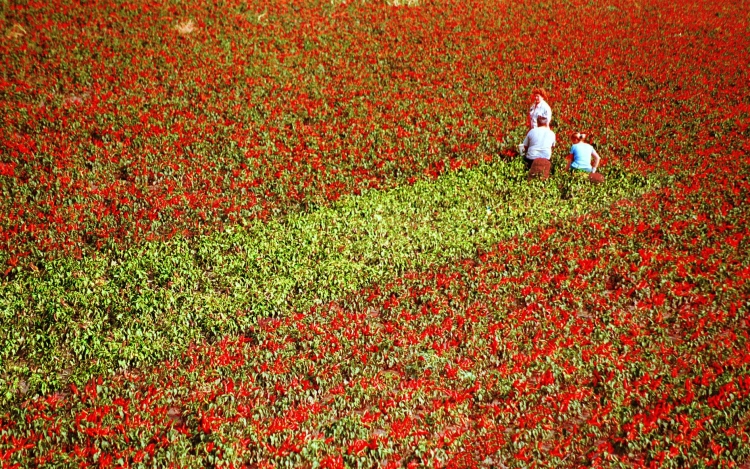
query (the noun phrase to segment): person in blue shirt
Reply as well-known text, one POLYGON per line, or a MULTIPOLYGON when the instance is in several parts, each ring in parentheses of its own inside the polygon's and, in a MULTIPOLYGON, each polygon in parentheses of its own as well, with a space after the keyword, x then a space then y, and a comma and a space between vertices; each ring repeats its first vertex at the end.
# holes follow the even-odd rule
POLYGON ((576 170, 595 174, 601 160, 593 146, 586 142, 586 134, 582 134, 578 132, 574 132, 571 136, 572 144, 570 151, 573 158, 568 167, 571 171, 576 170))

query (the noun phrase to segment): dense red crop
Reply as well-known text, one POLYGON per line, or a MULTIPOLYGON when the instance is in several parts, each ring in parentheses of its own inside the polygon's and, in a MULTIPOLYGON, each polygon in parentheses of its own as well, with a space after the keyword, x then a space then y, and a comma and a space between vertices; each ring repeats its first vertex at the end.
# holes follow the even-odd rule
POLYGON ((194 346, 180 361, 91 383, 84 388, 28 402, 22 410, 1 419, 0 449, 6 460, 68 461, 129 466, 139 461, 173 460, 190 465, 240 459, 257 468, 290 462, 304 467, 316 459, 326 468, 380 461, 388 467, 419 465, 459 467, 486 465, 609 466, 618 460, 632 467, 720 465, 729 467, 748 458, 750 447, 750 313, 747 306, 750 272, 747 262, 750 187, 746 166, 737 177, 712 169, 694 180, 684 179, 673 187, 613 206, 611 210, 550 226, 531 238, 504 243, 478 257, 428 272, 410 274, 352 297, 288 317, 263 320, 245 337, 194 346), (725 211, 715 209, 717 200, 733 205, 725 211))
POLYGON ((315 206, 370 187, 389 187, 494 157, 522 138, 528 92, 534 86, 544 86, 551 91, 557 129, 564 134, 572 128, 593 130, 604 155, 639 167, 655 158, 677 165, 696 138, 704 138, 700 125, 722 126, 734 114, 747 114, 747 61, 737 59, 746 49, 746 5, 697 1, 635 3, 623 0, 590 7, 587 3, 427 2, 415 7, 395 7, 385 2, 234 2, 195 2, 180 6, 157 2, 35 2, 7 6, 2 17, 0 108, 4 124, 0 128, 0 244, 13 265, 18 255, 62 249, 78 252, 109 242, 131 241, 183 231, 202 232, 240 221, 315 206))
POLYGON ((180 360, 95 380, 80 389, 35 398, 0 413, 0 459, 4 468, 52 464, 109 467, 164 465, 205 467, 227 461, 252 467, 319 466, 552 467, 744 467, 750 457, 750 280, 749 234, 748 2, 611 0, 601 3, 573 2, 426 2, 412 8, 360 2, 228 2, 177 7, 157 2, 37 3, 3 6, 0 153, 0 240, 11 267, 29 253, 121 243, 183 231, 202 232, 253 217, 267 217, 320 204, 369 187, 390 187, 497 156, 521 139, 527 90, 539 85, 550 88, 557 130, 591 130, 604 157, 620 161, 632 171, 663 171, 664 188, 576 220, 563 220, 470 259, 403 276, 343 299, 288 317, 262 319, 246 336, 195 345, 180 360))

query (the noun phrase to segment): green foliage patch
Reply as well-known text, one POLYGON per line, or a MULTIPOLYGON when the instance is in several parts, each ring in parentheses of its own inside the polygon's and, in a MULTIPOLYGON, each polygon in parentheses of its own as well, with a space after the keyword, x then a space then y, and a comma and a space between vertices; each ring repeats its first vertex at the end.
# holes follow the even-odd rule
POLYGON ((261 317, 282 315, 355 292, 372 283, 453 259, 471 256, 513 236, 533 236, 534 228, 551 221, 601 209, 622 198, 632 197, 655 186, 656 178, 627 173, 614 165, 606 170, 607 184, 595 187, 564 172, 560 161, 551 180, 528 182, 520 160, 508 163, 498 161, 446 174, 433 181, 422 181, 388 191, 369 191, 360 196, 345 197, 332 206, 267 222, 256 221, 209 236, 146 243, 129 249, 104 253, 82 259, 62 258, 46 263, 37 272, 17 269, 13 280, 6 278, 0 286, 0 383, 5 402, 30 393, 47 393, 71 382, 81 384, 94 376, 146 365, 181 354, 191 342, 243 334, 261 317))

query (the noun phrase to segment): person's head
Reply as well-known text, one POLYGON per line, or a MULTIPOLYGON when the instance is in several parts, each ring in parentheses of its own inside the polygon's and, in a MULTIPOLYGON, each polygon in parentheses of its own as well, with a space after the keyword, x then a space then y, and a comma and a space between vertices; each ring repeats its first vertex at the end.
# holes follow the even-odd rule
POLYGON ((537 125, 540 127, 547 126, 548 122, 548 121, 547 117, 543 116, 538 116, 537 121, 537 125))
POLYGON ((532 90, 532 100, 537 104, 547 100, 547 95, 546 91, 542 88, 536 88, 532 90))
POLYGON ((590 143, 590 139, 591 139, 590 135, 586 133, 580 133, 580 141, 583 142, 590 143))
POLYGON ((581 140, 581 133, 576 131, 571 134, 571 140, 573 143, 574 144, 579 143, 581 140))

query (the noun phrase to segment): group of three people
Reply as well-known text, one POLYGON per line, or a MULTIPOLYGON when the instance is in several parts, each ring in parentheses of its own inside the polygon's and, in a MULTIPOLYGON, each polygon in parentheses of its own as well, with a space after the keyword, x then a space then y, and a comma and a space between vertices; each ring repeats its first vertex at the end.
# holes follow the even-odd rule
MULTIPOLYGON (((542 167, 541 172, 548 174, 552 152, 552 148, 556 145, 556 135, 549 127, 552 117, 552 111, 546 100, 546 93, 544 89, 538 88, 532 91, 533 102, 529 112, 529 130, 523 142, 519 148, 524 157, 524 161, 528 169, 533 172, 535 167, 542 167)), ((576 131, 571 134, 572 145, 570 149, 571 160, 567 168, 571 171, 580 171, 595 174, 601 159, 591 144, 587 142, 587 135, 576 131)))

